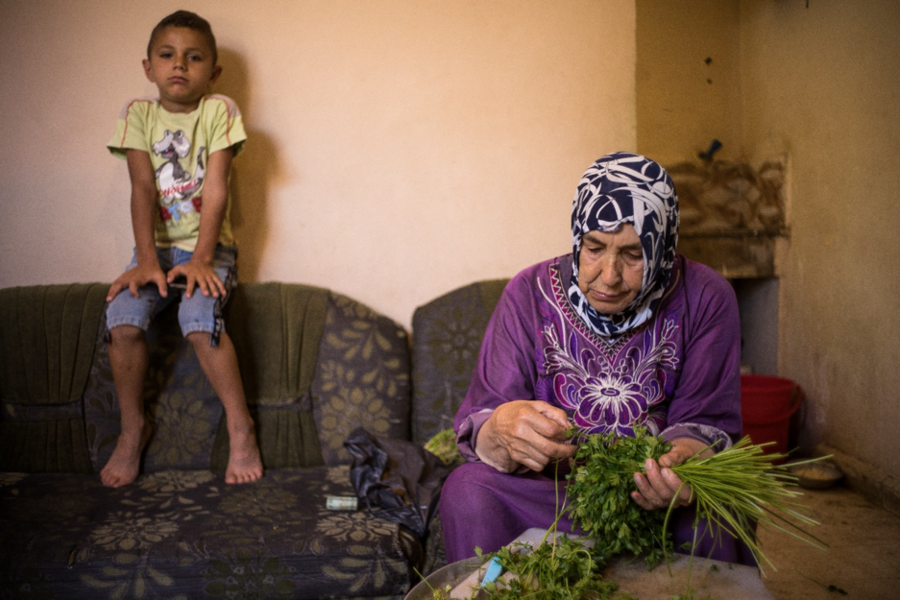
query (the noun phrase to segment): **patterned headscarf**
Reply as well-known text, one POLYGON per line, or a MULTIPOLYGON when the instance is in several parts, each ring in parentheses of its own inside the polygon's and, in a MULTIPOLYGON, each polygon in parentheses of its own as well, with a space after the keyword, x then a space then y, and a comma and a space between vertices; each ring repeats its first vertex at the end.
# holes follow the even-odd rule
POLYGON ((668 285, 675 256, 678 234, 678 203, 674 184, 666 171, 657 163, 641 155, 619 152, 600 157, 584 174, 578 185, 573 204, 572 216, 573 258, 574 263, 568 295, 577 312, 592 330, 604 337, 616 336, 642 324, 652 316, 668 285), (641 289, 633 301, 620 313, 609 315, 601 314, 591 307, 578 285, 578 264, 583 234, 593 230, 615 232, 625 223, 631 224, 640 238, 643 253, 644 267, 641 289))

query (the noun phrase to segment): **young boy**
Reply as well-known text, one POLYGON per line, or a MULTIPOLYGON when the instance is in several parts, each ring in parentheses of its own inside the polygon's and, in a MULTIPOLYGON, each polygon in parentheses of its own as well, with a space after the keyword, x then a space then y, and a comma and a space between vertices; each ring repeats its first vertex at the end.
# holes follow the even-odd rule
POLYGON ((159 88, 159 100, 134 100, 122 110, 115 135, 107 146, 114 155, 126 159, 132 187, 131 210, 136 252, 127 270, 113 282, 108 293, 109 356, 120 407, 121 430, 113 454, 100 474, 103 485, 117 487, 133 482, 138 474, 141 454, 152 432, 144 417, 143 390, 149 359, 145 333, 152 317, 180 295, 171 288, 177 277, 184 280, 178 318, 183 333, 191 343, 203 369, 224 406, 230 440, 230 455, 225 477, 226 483, 243 483, 259 479, 263 472, 253 421, 247 407, 234 347, 223 327, 221 310, 234 281, 236 252, 230 225, 228 184, 231 161, 246 139, 239 111, 230 98, 206 93, 221 74, 215 42, 209 23, 194 13, 179 11, 163 19, 152 32, 143 66, 146 77, 159 88))

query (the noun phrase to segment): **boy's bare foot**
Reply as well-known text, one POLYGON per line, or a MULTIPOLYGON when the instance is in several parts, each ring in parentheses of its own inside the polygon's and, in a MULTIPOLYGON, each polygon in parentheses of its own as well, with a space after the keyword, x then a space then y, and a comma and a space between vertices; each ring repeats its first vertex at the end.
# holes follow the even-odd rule
POLYGON ((142 452, 150 438, 152 430, 149 424, 145 423, 139 433, 128 430, 122 430, 117 440, 116 446, 109 460, 100 473, 101 481, 106 487, 120 487, 132 483, 137 477, 139 473, 140 459, 142 452))
POLYGON ((225 475, 225 482, 229 484, 236 484, 252 482, 261 478, 263 474, 263 467, 252 420, 249 427, 242 428, 237 431, 229 431, 230 448, 229 453, 229 459, 225 475))

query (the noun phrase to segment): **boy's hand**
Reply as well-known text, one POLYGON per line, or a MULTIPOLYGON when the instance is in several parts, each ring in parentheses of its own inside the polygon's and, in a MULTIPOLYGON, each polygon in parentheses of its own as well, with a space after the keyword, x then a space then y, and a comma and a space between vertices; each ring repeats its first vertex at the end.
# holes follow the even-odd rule
POLYGON ((137 299, 139 296, 138 288, 144 285, 152 283, 156 284, 162 297, 167 297, 167 285, 165 273, 161 269, 158 264, 152 265, 143 265, 139 264, 135 267, 128 270, 117 278, 110 287, 107 294, 106 301, 110 302, 118 293, 127 288, 132 296, 137 299))
POLYGON ((204 296, 211 296, 218 298, 225 295, 226 289, 211 265, 192 260, 187 263, 173 267, 168 273, 167 278, 168 283, 172 283, 178 276, 183 276, 186 281, 185 296, 190 299, 196 286, 204 296))

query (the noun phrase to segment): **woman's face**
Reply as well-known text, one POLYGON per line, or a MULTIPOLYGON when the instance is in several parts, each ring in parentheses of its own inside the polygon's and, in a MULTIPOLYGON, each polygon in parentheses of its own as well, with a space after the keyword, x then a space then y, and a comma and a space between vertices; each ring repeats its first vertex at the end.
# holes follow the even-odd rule
POLYGON ((578 279, 579 287, 591 306, 599 313, 609 315, 621 312, 634 300, 641 288, 644 264, 640 240, 633 226, 629 224, 623 224, 617 232, 590 231, 583 236, 579 256, 579 266, 578 279))

